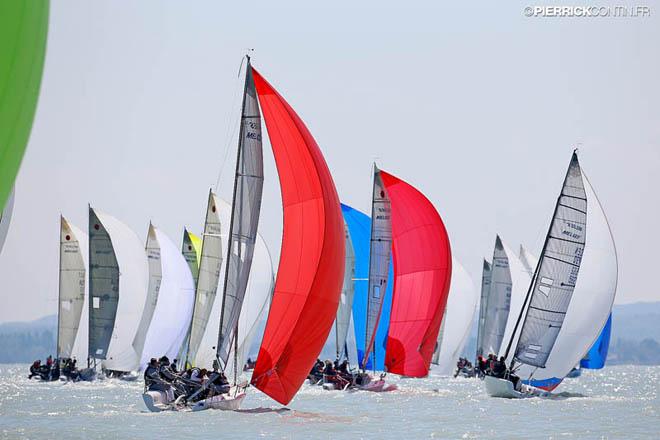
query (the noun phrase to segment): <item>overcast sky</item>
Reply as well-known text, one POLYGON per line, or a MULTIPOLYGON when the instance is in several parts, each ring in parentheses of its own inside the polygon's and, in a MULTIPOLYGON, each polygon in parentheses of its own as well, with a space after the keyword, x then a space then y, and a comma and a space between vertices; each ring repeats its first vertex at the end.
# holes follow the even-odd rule
MULTIPOLYGON (((479 285, 482 256, 491 256, 496 232, 513 248, 523 243, 538 254, 573 147, 580 145, 581 162, 606 210, 619 251, 619 286, 616 303, 660 300, 655 280, 658 233, 660 173, 660 7, 648 18, 527 18, 522 11, 529 3, 501 2, 375 2, 251 1, 52 1, 47 57, 40 100, 30 142, 17 182, 14 218, 0 261, 0 321, 33 319, 57 312, 59 212, 83 229, 87 228, 87 203, 119 218, 144 239, 150 219, 179 245, 184 224, 201 232, 209 187, 214 187, 223 168, 220 192, 226 199, 231 193, 241 81, 236 75, 245 49, 254 48, 253 63, 304 119, 322 149, 342 200, 368 213, 370 207, 372 162, 421 189, 433 202, 447 225, 454 253, 479 285)), ((280 247, 281 213, 277 176, 269 145, 265 144, 266 178, 260 230, 277 262, 280 247)))

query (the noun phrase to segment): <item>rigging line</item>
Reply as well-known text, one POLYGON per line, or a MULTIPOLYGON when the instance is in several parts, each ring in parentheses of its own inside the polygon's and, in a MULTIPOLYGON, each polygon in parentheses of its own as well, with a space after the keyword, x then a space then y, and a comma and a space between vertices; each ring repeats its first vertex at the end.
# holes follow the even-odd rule
POLYGON ((221 161, 220 168, 215 187, 215 192, 217 193, 226 166, 229 151, 235 134, 236 134, 236 127, 242 116, 242 112, 240 113, 238 118, 235 117, 236 113, 234 110, 237 105, 237 102, 241 83, 240 80, 241 73, 245 57, 241 57, 241 62, 239 66, 239 71, 236 79, 234 83, 234 91, 232 99, 232 103, 226 118, 227 128, 225 138, 226 139, 225 144, 224 153, 221 161))

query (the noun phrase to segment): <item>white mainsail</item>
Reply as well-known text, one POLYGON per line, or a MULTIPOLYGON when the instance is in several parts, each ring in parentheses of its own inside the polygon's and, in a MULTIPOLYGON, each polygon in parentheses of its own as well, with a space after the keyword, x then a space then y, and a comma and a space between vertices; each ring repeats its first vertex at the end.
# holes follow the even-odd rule
POLYGON ((492 264, 484 259, 483 263, 482 274, 481 292, 479 306, 477 337, 476 357, 481 356, 486 354, 483 345, 483 338, 485 327, 486 313, 488 306, 488 301, 490 290, 492 271, 492 264))
MULTIPOLYGON (((220 206, 219 198, 210 190, 208 200, 198 278, 196 289, 191 330, 188 343, 187 360, 196 359, 203 339, 209 327, 209 320, 215 316, 214 310, 217 302, 216 298, 220 276, 223 265, 222 248, 222 240, 221 235, 224 227, 228 229, 230 210, 220 206)), ((214 327, 216 332, 219 325, 219 320, 214 327)), ((226 232, 223 237, 227 238, 226 232)))
MULTIPOLYGON (((126 372, 136 370, 139 365, 139 358, 132 345, 133 340, 138 328, 147 293, 148 277, 148 264, 143 245, 138 237, 128 226, 111 216, 90 208, 90 221, 92 212, 100 223, 90 222, 90 228, 98 232, 102 228, 106 231, 111 243, 110 249, 113 253, 119 272, 117 290, 118 295, 111 338, 102 365, 105 369, 126 372)), ((95 289, 102 286, 100 277, 92 275, 95 269, 95 261, 91 259, 98 256, 90 251, 90 265, 92 269, 90 277, 90 296, 92 300, 90 311, 99 307, 103 307, 104 298, 107 292, 95 289)), ((90 328, 93 322, 90 318, 90 328)))
POLYGON ((87 324, 86 319, 88 314, 85 309, 87 293, 86 273, 87 269, 87 235, 61 216, 60 221, 60 249, 59 272, 58 318, 57 357, 63 359, 74 357, 81 360, 87 358, 87 324))
POLYGON ((336 358, 339 359, 348 355, 347 341, 349 330, 355 328, 350 326, 352 319, 352 310, 354 291, 355 265, 355 256, 348 228, 346 224, 344 225, 345 233, 345 247, 346 251, 344 279, 341 295, 335 322, 335 338, 336 358))
POLYGON ((615 298, 618 275, 618 265, 614 240, 603 209, 589 181, 582 170, 582 180, 587 201, 587 234, 577 282, 561 328, 558 334, 551 352, 545 364, 545 368, 534 371, 534 367, 522 364, 518 375, 525 380, 533 373, 536 380, 563 379, 578 363, 596 340, 609 316, 615 298))
POLYGON ((509 317, 513 284, 508 257, 501 239, 498 234, 496 240, 492 260, 489 291, 484 320, 484 325, 482 338, 481 342, 483 351, 486 355, 497 352, 503 340, 507 322, 509 317))
POLYGON ((531 277, 538 263, 538 258, 530 252, 521 244, 519 250, 519 258, 525 269, 531 277))
MULTIPOLYGON (((256 309, 263 307, 270 299, 274 282, 273 270, 270 255, 262 237, 257 234, 251 272, 239 320, 239 336, 238 343, 240 352, 245 343, 250 336, 249 332, 242 329, 250 329, 259 322, 258 317, 254 319, 256 309)), ((212 306, 207 324, 194 358, 194 365, 209 369, 216 358, 216 354, 218 330, 220 323, 220 313, 222 306, 222 301, 216 298, 212 306)), ((218 236, 221 240, 226 240, 229 230, 229 220, 231 212, 230 204, 224 200, 216 199, 218 208, 219 220, 221 226, 218 236)), ((221 265, 218 284, 222 283, 224 279, 224 273, 226 265, 221 265)), ((225 370, 229 372, 233 370, 233 356, 231 356, 225 370)), ((215 289, 221 291, 222 286, 217 284, 215 289)), ((243 351, 249 350, 249 343, 243 351)), ((243 368, 239 365, 239 370, 243 368)))
POLYGON ((142 368, 145 364, 144 361, 143 350, 148 330, 149 330, 159 297, 163 275, 162 273, 161 254, 160 246, 153 226, 150 222, 145 249, 147 257, 149 270, 149 277, 147 295, 137 332, 133 341, 133 347, 141 360, 140 364, 142 368))
POLYGON ((1 252, 9 230, 9 227, 13 211, 14 201, 14 191, 13 188, 5 207, 0 213, 0 252, 1 252))
POLYGON ((193 278, 187 262, 175 244, 158 228, 151 225, 150 229, 151 247, 153 252, 157 251, 158 258, 150 259, 150 265, 157 261, 158 271, 161 275, 159 281, 160 287, 157 301, 143 347, 140 364, 143 368, 152 357, 168 356, 172 360, 176 357, 187 333, 191 321, 195 290, 193 278))
POLYGON ((443 330, 439 336, 438 344, 439 350, 437 365, 434 369, 439 375, 451 375, 456 368, 456 364, 459 358, 463 354, 463 350, 473 324, 479 295, 470 276, 461 264, 452 256, 452 275, 450 289, 443 321, 443 330))

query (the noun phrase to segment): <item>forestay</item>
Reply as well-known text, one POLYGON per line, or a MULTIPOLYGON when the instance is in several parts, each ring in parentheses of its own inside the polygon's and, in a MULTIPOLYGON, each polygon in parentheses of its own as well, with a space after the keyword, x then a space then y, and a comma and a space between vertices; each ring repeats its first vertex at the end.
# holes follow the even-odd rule
POLYGON ((262 198, 263 176, 263 166, 261 120, 250 62, 248 57, 240 128, 238 153, 235 177, 229 240, 227 254, 223 299, 217 347, 217 354, 223 365, 227 364, 232 341, 240 315, 251 269, 257 233, 262 198))
POLYGON ((538 367, 544 367, 560 331, 575 288, 585 247, 587 215, 587 199, 577 157, 574 153, 568 169, 561 193, 559 197, 534 280, 529 304, 515 353, 515 359, 523 363, 538 367))

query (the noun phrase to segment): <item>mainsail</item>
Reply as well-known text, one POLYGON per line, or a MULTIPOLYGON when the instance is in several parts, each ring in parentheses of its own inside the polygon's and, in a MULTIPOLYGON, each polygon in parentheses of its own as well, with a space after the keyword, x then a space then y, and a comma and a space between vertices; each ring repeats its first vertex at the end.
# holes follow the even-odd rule
MULTIPOLYGON (((369 216, 343 203, 341 207, 345 222, 348 227, 355 256, 355 269, 353 305, 353 326, 354 332, 348 332, 354 342, 357 355, 357 364, 363 365, 365 357, 365 339, 368 298, 368 283, 370 252, 371 220, 369 216)), ((388 273, 388 281, 379 322, 384 323, 377 328, 371 356, 366 359, 365 369, 384 371, 385 350, 392 302, 393 268, 390 258, 388 273)))
POLYGON ((148 262, 149 276, 147 295, 138 329, 133 341, 132 345, 139 357, 144 358, 142 355, 145 341, 157 304, 163 276, 161 260, 161 250, 156 233, 155 229, 150 222, 148 231, 146 244, 145 248, 148 262))
POLYGON ((9 227, 13 211, 14 201, 14 189, 12 191, 6 205, 0 213, 0 252, 1 252, 8 234, 9 227))
POLYGON ((72 358, 74 354, 74 346, 79 330, 85 300, 86 286, 86 266, 81 245, 78 237, 83 237, 84 233, 68 223, 65 217, 60 217, 60 241, 58 315, 57 358, 61 359, 72 358))
POLYGON ((490 277, 490 287, 483 329, 482 346, 483 351, 486 355, 491 354, 497 354, 502 343, 510 314, 512 287, 513 287, 510 269, 509 260, 500 237, 497 235, 492 260, 492 267, 490 277))
POLYGON ((148 265, 143 244, 136 234, 127 226, 113 217, 90 208, 90 307, 90 346, 89 355, 97 359, 104 359, 103 367, 109 370, 125 372, 137 369, 139 365, 139 357, 132 345, 141 317, 147 294, 148 276, 148 265))
POLYGON ((565 178, 561 193, 558 199, 552 221, 530 291, 531 295, 515 353, 514 359, 531 366, 544 367, 560 331, 575 288, 585 245, 587 216, 587 199, 577 155, 574 153, 565 178))
POLYGON ((45 56, 49 16, 49 0, 32 0, 30 1, 0 1, 0 162, 0 208, 4 208, 10 195, 29 139, 39 94, 45 56))
POLYGON ((471 278, 465 269, 456 259, 452 257, 451 285, 441 326, 437 339, 438 345, 436 366, 433 370, 439 375, 450 375, 455 371, 457 362, 462 354, 473 324, 478 300, 478 293, 471 278))
POLYGON ((476 353, 477 358, 486 354, 484 350, 483 342, 486 316, 486 312, 488 307, 488 300, 490 292, 492 265, 485 258, 483 262, 482 274, 481 293, 480 297, 479 310, 476 353))
POLYGON ((199 274, 199 262, 201 258, 201 254, 202 242, 201 238, 184 228, 184 231, 182 245, 182 254, 189 266, 195 286, 196 286, 199 274))
POLYGON ((354 292, 355 264, 355 256, 348 227, 349 226, 345 225, 345 243, 346 255, 345 262, 344 279, 341 296, 336 318, 336 339, 335 343, 337 359, 348 358, 349 356, 347 344, 347 339, 351 322, 354 292))
POLYGON ((151 252, 150 265, 158 265, 155 272, 150 268, 150 274, 160 273, 158 298, 148 330, 146 334, 141 354, 140 364, 144 367, 152 357, 158 357, 166 355, 172 359, 176 357, 187 333, 191 319, 195 290, 193 280, 187 263, 177 247, 159 228, 151 225, 150 230, 151 252))
POLYGON ((282 404, 288 404, 305 380, 327 338, 335 318, 342 286, 345 259, 344 234, 339 199, 329 170, 316 141, 296 113, 277 92, 257 71, 253 70, 255 85, 266 124, 279 175, 283 209, 283 228, 281 253, 272 303, 251 383, 282 404))
POLYGON ((95 211, 90 206, 89 211, 89 337, 88 357, 96 359, 106 359, 115 322, 119 300, 119 268, 112 242, 107 230, 95 211))
POLYGON ((223 365, 227 364, 231 347, 231 343, 234 338, 249 278, 257 235, 262 196, 263 178, 263 167, 261 121, 251 66, 248 57, 244 91, 236 168, 227 254, 224 286, 222 298, 222 307, 217 347, 217 355, 223 365))
POLYGON ((211 190, 209 194, 202 246, 202 252, 199 265, 199 274, 196 289, 194 307, 186 360, 193 362, 196 356, 206 329, 216 296, 222 261, 222 252, 221 227, 219 213, 219 204, 216 196, 211 190))
POLYGON ((449 238, 441 218, 434 206, 421 192, 393 175, 380 171, 385 190, 391 202, 392 248, 394 267, 394 288, 386 355, 386 367, 389 372, 414 377, 427 376, 448 296, 452 274, 451 253, 449 238))
POLYGON ((365 353, 362 360, 361 368, 366 368, 366 362, 374 346, 374 341, 380 318, 388 280, 388 271, 392 248, 391 202, 384 187, 379 169, 374 165, 373 189, 372 194, 372 214, 370 248, 370 254, 365 341, 365 353))

